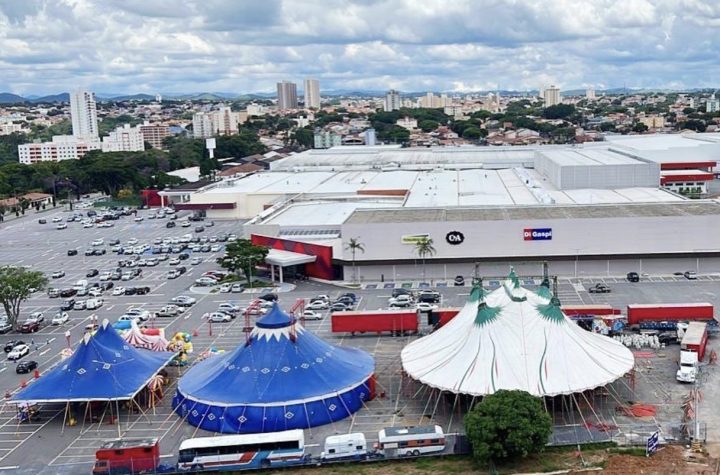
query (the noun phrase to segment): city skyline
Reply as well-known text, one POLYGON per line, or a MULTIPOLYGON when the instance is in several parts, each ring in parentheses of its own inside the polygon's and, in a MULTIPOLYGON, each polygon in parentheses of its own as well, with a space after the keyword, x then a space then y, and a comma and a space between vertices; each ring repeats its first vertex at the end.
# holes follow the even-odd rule
POLYGON ((618 87, 664 89, 711 87, 720 70, 719 42, 714 41, 715 26, 720 20, 720 8, 711 2, 581 1, 558 0, 551 2, 516 1, 511 4, 490 1, 424 2, 421 8, 409 0, 308 2, 297 4, 287 0, 270 0, 261 4, 215 0, 170 5, 163 1, 96 1, 35 0, 0 4, 4 48, 0 49, 0 61, 4 74, 0 90, 22 95, 49 94, 84 87, 98 92, 131 93, 231 91, 272 92, 279 81, 288 80, 301 84, 304 78, 318 78, 324 90, 381 90, 458 92, 504 90, 537 90, 539 84, 555 84, 562 90, 592 88, 599 90, 618 87))

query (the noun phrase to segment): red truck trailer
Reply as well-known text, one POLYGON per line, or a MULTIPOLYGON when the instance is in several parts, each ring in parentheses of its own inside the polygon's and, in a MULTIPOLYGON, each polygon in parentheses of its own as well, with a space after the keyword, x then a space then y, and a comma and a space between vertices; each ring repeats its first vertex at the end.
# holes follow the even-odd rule
POLYGON ((629 326, 639 324, 644 321, 676 321, 691 320, 708 321, 714 319, 714 308, 712 304, 708 303, 673 303, 669 304, 631 304, 627 306, 627 318, 629 326))
POLYGON ((707 324, 704 322, 693 321, 688 324, 688 327, 681 341, 681 351, 690 351, 698 353, 698 361, 703 361, 708 337, 707 324))
POLYGON ((333 333, 349 332, 352 334, 358 333, 373 332, 379 334, 383 332, 409 332, 416 333, 418 330, 418 313, 414 310, 378 310, 376 311, 351 311, 333 312, 331 318, 331 327, 333 333))
POLYGON ((563 305, 561 308, 564 314, 571 317, 578 315, 593 315, 597 316, 612 315, 617 315, 621 313, 619 309, 614 309, 611 305, 603 304, 594 304, 592 305, 563 305))
POLYGON ((155 470, 160 464, 160 455, 159 440, 155 438, 145 438, 141 439, 117 439, 105 441, 96 452, 96 460, 92 474, 97 475, 111 475, 117 473, 124 473, 133 474, 155 470))

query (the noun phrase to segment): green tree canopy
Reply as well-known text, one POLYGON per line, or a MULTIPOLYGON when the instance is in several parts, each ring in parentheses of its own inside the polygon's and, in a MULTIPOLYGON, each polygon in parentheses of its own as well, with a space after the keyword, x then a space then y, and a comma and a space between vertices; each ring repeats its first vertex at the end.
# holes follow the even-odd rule
POLYGON ((252 277, 256 266, 263 263, 269 251, 266 247, 254 245, 249 239, 240 239, 233 242, 229 242, 226 247, 224 256, 217 259, 217 263, 222 267, 232 272, 244 274, 249 286, 252 281, 252 277))
POLYGON ((541 399, 523 391, 513 390, 500 390, 493 394, 485 397, 467 413, 464 419, 465 429, 473 449, 473 456, 479 463, 486 465, 492 462, 499 462, 518 459, 543 450, 552 432, 552 420, 543 407, 541 399))
POLYGON ((25 268, 12 266, 4 266, 0 268, 0 302, 3 306, 8 319, 8 323, 14 326, 17 322, 20 314, 20 309, 21 303, 27 299, 31 294, 31 290, 43 290, 47 284, 48 279, 42 272, 25 270, 25 268))
POLYGON ((424 132, 430 132, 438 128, 439 124, 437 121, 431 119, 427 119, 420 122, 419 121, 418 127, 424 132))
POLYGON ((543 111, 543 117, 547 119, 564 119, 574 115, 576 111, 575 106, 566 104, 559 104, 547 107, 543 111))

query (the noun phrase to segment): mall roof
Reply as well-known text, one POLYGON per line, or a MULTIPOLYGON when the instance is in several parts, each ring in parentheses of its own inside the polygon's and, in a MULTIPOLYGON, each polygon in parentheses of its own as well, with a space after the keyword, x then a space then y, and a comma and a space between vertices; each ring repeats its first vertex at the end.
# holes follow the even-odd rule
POLYGON ((540 151, 542 155, 562 166, 595 166, 618 165, 634 165, 640 163, 639 160, 617 153, 604 149, 567 149, 563 150, 553 149, 554 150, 540 151))
POLYGON ((520 220, 535 219, 570 219, 624 217, 698 216, 707 215, 720 215, 720 204, 713 201, 700 201, 694 200, 667 203, 613 204, 602 205, 562 206, 487 207, 483 208, 438 208, 416 209, 401 208, 373 210, 359 209, 352 214, 345 224, 402 223, 448 221, 520 220))

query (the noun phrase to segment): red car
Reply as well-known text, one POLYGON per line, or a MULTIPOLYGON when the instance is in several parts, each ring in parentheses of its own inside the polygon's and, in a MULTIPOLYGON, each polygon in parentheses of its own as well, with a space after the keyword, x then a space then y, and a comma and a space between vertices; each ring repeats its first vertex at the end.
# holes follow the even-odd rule
POLYGON ((23 322, 19 330, 21 334, 22 333, 33 333, 38 331, 40 327, 39 321, 31 320, 29 321, 23 322))

